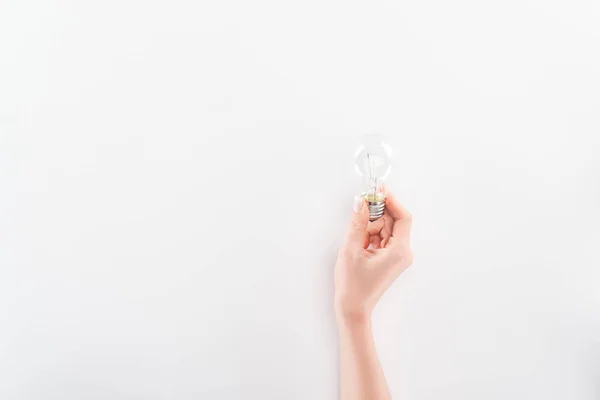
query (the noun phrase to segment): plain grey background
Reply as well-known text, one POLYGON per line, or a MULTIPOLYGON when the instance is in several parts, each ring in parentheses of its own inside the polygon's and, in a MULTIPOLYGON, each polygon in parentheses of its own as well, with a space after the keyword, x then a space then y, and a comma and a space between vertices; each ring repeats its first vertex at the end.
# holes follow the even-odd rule
POLYGON ((600 213, 600 94, 600 6, 595 0, 421 1, 102 1, 8 1, 1 2, 0 26, 0 398, 8 400, 151 399, 333 399, 337 397, 337 347, 332 308, 332 268, 357 189, 352 158, 359 134, 385 133, 396 153, 389 186, 414 215, 415 263, 384 298, 374 314, 375 342, 395 399, 467 400, 596 399, 600 396, 600 258, 598 254, 600 213))

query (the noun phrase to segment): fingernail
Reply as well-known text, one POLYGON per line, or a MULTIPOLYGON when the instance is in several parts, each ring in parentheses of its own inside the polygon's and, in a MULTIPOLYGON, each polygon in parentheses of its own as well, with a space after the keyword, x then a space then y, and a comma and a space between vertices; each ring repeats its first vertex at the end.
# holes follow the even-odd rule
POLYGON ((360 196, 355 196, 354 199, 354 203, 353 208, 355 213, 356 212, 357 213, 361 211, 363 206, 363 198, 360 196))

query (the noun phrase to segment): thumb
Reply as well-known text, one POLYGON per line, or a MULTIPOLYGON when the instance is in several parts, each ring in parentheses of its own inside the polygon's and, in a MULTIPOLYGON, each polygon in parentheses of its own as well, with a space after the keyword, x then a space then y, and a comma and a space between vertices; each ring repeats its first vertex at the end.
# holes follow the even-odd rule
POLYGON ((346 245, 351 248, 365 248, 368 244, 368 236, 367 227, 369 220, 369 212, 364 200, 361 196, 355 196, 354 201, 354 211, 352 215, 346 238, 346 245))

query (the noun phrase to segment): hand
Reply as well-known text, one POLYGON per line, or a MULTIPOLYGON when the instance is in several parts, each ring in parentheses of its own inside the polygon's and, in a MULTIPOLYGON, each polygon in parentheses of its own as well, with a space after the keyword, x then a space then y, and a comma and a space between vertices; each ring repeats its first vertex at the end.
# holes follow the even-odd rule
POLYGON ((354 212, 345 241, 340 250, 335 268, 335 306, 338 317, 347 318, 360 318, 369 317, 376 304, 386 290, 403 271, 412 263, 413 257, 410 248, 410 235, 412 218, 409 212, 399 204, 393 195, 389 194, 386 199, 386 210, 381 218, 373 222, 369 222, 369 214, 367 205, 362 197, 355 197, 354 212))

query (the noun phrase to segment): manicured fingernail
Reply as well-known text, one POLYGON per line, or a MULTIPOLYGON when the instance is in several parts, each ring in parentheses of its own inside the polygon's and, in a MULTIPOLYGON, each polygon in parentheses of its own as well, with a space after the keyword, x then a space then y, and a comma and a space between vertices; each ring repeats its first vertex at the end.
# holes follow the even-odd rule
POLYGON ((354 212, 359 212, 362 210, 363 204, 363 198, 360 196, 355 196, 354 199, 354 204, 353 206, 354 212))

